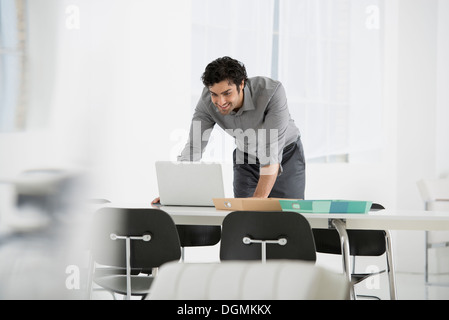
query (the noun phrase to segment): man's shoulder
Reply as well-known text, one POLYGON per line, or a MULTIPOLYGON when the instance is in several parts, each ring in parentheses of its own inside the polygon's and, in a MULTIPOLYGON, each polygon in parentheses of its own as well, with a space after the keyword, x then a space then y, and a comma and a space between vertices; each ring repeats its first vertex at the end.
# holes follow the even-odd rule
POLYGON ((204 87, 202 92, 201 93, 198 105, 197 107, 201 107, 202 109, 207 110, 211 103, 210 94, 210 92, 208 88, 206 87, 204 87))
POLYGON ((276 91, 281 84, 282 86, 281 82, 268 77, 261 76, 257 76, 255 77, 249 78, 248 84, 253 92, 267 91, 272 92, 276 91))

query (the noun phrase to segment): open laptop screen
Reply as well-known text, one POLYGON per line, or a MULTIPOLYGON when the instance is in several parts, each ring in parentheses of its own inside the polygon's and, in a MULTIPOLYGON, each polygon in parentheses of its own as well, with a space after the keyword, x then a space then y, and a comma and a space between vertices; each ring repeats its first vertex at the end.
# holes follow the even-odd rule
POLYGON ((214 206, 212 198, 224 198, 224 189, 222 167, 220 163, 190 162, 157 161, 155 164, 156 168, 157 179, 161 204, 167 206, 214 206))

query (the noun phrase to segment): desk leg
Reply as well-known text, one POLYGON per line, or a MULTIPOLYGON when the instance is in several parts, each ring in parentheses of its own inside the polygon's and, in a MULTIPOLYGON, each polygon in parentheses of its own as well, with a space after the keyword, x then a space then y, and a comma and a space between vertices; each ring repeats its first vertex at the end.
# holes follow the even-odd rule
POLYGON ((342 257, 343 270, 349 282, 350 294, 351 299, 355 300, 354 288, 351 281, 350 258, 350 253, 349 240, 345 226, 344 222, 338 219, 333 219, 331 223, 335 228, 339 234, 340 238, 342 257))

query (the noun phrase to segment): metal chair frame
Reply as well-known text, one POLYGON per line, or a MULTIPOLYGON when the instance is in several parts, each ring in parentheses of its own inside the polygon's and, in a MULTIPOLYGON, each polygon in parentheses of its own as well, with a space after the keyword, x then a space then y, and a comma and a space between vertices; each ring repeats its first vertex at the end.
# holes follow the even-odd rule
MULTIPOLYGON (((361 275, 353 272, 355 269, 355 257, 358 255, 353 255, 353 261, 352 272, 349 264, 351 255, 350 248, 351 245, 349 241, 348 230, 346 230, 345 223, 339 219, 333 219, 330 224, 330 227, 335 229, 338 233, 340 244, 340 252, 343 256, 342 263, 342 267, 348 278, 348 280, 351 284, 350 289, 350 297, 355 300, 357 296, 362 297, 362 295, 356 295, 354 285, 368 278, 379 274, 385 271, 361 275)), ((384 232, 385 249, 386 261, 389 283, 390 300, 396 300, 397 296, 395 274, 393 255, 392 240, 390 232, 387 230, 376 230, 384 232)), ((337 254, 335 251, 321 251, 317 247, 317 252, 332 254, 337 254)), ((372 209, 378 210, 384 207, 378 204, 373 204, 372 209)), ((378 297, 372 296, 363 296, 368 297, 379 299, 378 297)), ((365 231, 369 232, 370 230, 365 231)))
POLYGON ((244 237, 243 239, 243 243, 247 245, 255 243, 260 243, 261 245, 261 257, 262 263, 266 264, 266 245, 269 244, 277 244, 283 246, 287 244, 287 239, 285 238, 281 238, 277 240, 262 240, 252 239, 248 237, 244 237))
POLYGON ((125 240, 126 242, 126 289, 127 287, 126 294, 126 299, 129 300, 131 299, 131 240, 140 240, 145 242, 149 242, 151 239, 151 235, 133 236, 120 236, 113 233, 110 236, 111 240, 115 241, 118 240, 125 240))
MULTIPOLYGON (((429 239, 430 233, 430 231, 425 231, 425 285, 428 286, 434 286, 449 287, 449 282, 433 282, 429 281, 429 249, 442 248, 449 247, 449 241, 445 242, 434 243, 430 243, 429 239)), ((425 201, 425 209, 426 211, 430 210, 430 204, 436 202, 441 201, 443 200, 435 200, 433 201, 425 201)))

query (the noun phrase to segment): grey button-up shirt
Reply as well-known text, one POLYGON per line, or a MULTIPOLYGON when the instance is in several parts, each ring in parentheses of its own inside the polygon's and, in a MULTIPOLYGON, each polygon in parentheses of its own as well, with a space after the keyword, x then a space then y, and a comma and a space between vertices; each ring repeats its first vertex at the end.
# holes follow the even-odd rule
POLYGON ((254 161, 256 156, 262 166, 281 163, 283 150, 285 146, 296 141, 299 137, 300 133, 289 112, 285 90, 280 82, 264 77, 255 77, 249 79, 244 89, 244 100, 243 105, 237 112, 233 111, 228 115, 221 115, 211 100, 209 89, 204 89, 194 112, 188 141, 177 161, 201 161, 202 154, 206 147, 212 130, 215 124, 219 125, 226 132, 235 138, 237 150, 237 163, 243 163, 243 154, 247 153, 254 161))

